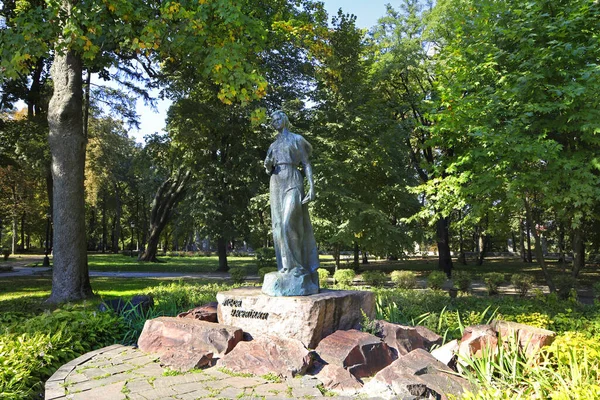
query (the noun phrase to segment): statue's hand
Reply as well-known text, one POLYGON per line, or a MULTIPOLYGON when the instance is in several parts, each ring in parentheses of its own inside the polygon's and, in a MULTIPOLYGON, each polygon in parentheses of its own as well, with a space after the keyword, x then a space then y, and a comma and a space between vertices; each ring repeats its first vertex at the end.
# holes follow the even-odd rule
POLYGON ((313 188, 311 188, 308 192, 304 199, 302 200, 302 204, 306 204, 315 199, 315 193, 313 188))

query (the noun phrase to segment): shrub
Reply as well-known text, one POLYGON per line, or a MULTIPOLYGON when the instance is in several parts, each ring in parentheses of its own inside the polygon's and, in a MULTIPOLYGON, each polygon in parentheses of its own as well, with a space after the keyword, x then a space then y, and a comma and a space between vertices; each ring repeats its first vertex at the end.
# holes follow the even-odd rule
POLYGON ((441 271, 433 271, 428 275, 427 280, 428 287, 432 288, 433 289, 441 289, 443 284, 446 280, 446 274, 441 271))
POLYGON ((263 267, 258 270, 258 273, 260 278, 260 282, 263 282, 266 274, 272 272, 276 272, 278 268, 274 267, 263 267))
POLYGON ((275 249, 266 247, 264 248, 260 248, 256 250, 255 255, 257 263, 258 269, 269 267, 277 267, 275 249))
POLYGON ((600 281, 593 283, 593 290, 596 297, 600 297, 600 281))
POLYGON ((466 271, 455 271, 452 275, 453 281, 456 288, 461 291, 465 293, 469 291, 471 286, 472 280, 471 275, 466 271))
POLYGON ((321 268, 317 269, 317 270, 319 277, 319 281, 320 287, 325 288, 328 286, 328 279, 330 275, 330 273, 327 269, 321 268))
POLYGON ((2 249, 2 253, 4 261, 8 260, 9 257, 11 253, 10 250, 6 249, 2 249))
POLYGON ((511 282, 514 287, 521 297, 525 297, 532 286, 533 282, 533 277, 526 274, 518 273, 511 276, 511 282))
POLYGON ((498 294, 498 286, 504 282, 504 276, 502 273, 491 272, 483 274, 483 279, 489 294, 490 295, 498 294))
POLYGON ((362 274, 362 278, 366 284, 372 287, 383 287, 387 281, 387 275, 380 271, 367 271, 362 274))
POLYGON ((244 267, 234 267, 229 270, 230 275, 233 282, 239 284, 244 282, 247 276, 247 269, 244 267))
MULTIPOLYGON (((573 296, 572 291, 577 289, 577 279, 569 274, 560 275, 555 281, 556 283, 556 287, 559 298, 563 299, 567 299, 573 296)), ((576 292, 574 296, 576 299, 576 292)))
POLYGON ((416 287, 416 276, 414 272, 410 271, 393 271, 391 274, 391 280, 397 288, 406 289, 412 289, 416 287))
POLYGON ((354 278, 356 274, 354 270, 350 269, 340 269, 335 272, 333 276, 334 280, 337 284, 347 286, 351 285, 354 278))

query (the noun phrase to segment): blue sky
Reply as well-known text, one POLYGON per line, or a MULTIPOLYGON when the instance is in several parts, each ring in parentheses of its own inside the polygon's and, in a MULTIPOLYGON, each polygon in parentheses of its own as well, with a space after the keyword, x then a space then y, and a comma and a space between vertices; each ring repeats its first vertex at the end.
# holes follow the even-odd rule
MULTIPOLYGON (((378 19, 384 15, 386 9, 385 5, 390 3, 395 7, 397 2, 387 0, 324 0, 325 7, 330 17, 337 14, 338 9, 341 8, 346 13, 357 15, 356 23, 359 28, 370 28, 376 24, 378 19)), ((138 100, 137 105, 137 111, 141 118, 141 123, 139 131, 134 130, 130 132, 138 142, 143 143, 143 136, 149 134, 156 132, 161 132, 165 126, 165 122, 166 112, 171 102, 166 100, 158 102, 158 113, 143 105, 143 100, 138 100)))

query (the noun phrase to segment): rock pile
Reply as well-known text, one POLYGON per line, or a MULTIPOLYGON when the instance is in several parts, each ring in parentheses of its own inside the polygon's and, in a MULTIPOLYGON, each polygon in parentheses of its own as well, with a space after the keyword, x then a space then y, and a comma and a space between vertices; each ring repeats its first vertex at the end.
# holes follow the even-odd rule
POLYGON ((311 375, 322 383, 324 388, 342 395, 357 395, 386 398, 447 399, 449 395, 458 396, 470 387, 468 382, 456 373, 465 367, 461 360, 480 356, 486 347, 495 352, 504 339, 514 337, 527 355, 533 355, 542 347, 552 343, 555 332, 504 321, 495 321, 491 324, 467 327, 460 341, 454 340, 442 346, 442 338, 425 327, 404 326, 383 321, 375 321, 375 335, 353 329, 338 330, 321 339, 312 351, 301 340, 277 334, 245 335, 242 329, 212 321, 218 321, 214 303, 191 310, 176 317, 162 317, 147 321, 138 342, 139 348, 146 352, 159 354, 162 364, 181 371, 215 364, 237 372, 251 373, 257 375, 273 374, 281 376, 311 375))

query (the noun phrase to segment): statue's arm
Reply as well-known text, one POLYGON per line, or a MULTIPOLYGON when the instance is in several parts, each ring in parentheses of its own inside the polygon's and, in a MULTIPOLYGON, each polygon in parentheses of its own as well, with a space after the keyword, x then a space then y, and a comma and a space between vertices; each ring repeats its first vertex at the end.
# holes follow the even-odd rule
POLYGON ((305 162, 304 165, 304 169, 309 185, 309 189, 306 195, 302 201, 302 204, 305 204, 315 199, 314 182, 312 167, 312 166, 309 162, 305 162))
POLYGON ((275 161, 273 157, 273 151, 272 146, 270 146, 268 151, 264 162, 264 166, 266 173, 270 175, 272 172, 273 168, 275 164, 275 161))

